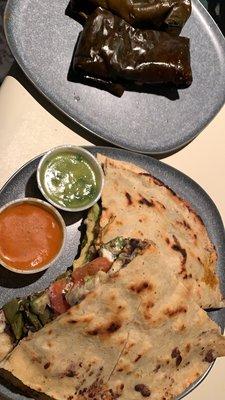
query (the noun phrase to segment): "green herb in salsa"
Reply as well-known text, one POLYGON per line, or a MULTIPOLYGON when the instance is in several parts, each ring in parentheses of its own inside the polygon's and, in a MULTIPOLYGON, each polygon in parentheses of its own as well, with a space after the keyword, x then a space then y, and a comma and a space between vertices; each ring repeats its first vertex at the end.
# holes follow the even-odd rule
POLYGON ((74 208, 86 206, 96 197, 98 190, 98 184, 95 173, 86 159, 81 155, 66 151, 53 155, 48 159, 42 168, 41 175, 41 184, 48 197, 54 202, 61 206, 68 208, 74 208))

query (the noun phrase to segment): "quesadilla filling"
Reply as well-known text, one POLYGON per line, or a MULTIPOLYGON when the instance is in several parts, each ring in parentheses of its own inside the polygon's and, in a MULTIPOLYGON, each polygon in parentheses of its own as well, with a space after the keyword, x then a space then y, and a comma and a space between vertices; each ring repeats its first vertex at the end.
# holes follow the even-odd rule
POLYGON ((44 292, 29 296, 24 299, 14 299, 5 305, 1 311, 2 330, 10 333, 14 344, 31 332, 37 331, 42 328, 45 324, 51 321, 74 305, 79 303, 86 295, 107 279, 110 275, 114 274, 127 265, 133 258, 142 253, 145 248, 149 246, 149 242, 137 239, 118 237, 108 243, 101 246, 98 252, 94 245, 94 240, 89 240, 86 244, 86 253, 81 252, 79 259, 75 261, 81 263, 81 257, 83 257, 84 265, 77 267, 73 270, 69 269, 46 289, 44 292), (89 263, 84 261, 90 259, 89 263), (93 259, 93 253, 96 258, 93 259))

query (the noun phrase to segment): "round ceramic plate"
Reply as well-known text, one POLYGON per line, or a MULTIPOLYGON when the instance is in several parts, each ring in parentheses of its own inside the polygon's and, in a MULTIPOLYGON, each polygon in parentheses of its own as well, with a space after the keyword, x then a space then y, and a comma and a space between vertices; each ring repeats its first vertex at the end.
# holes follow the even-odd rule
MULTIPOLYGON (((101 147, 89 147, 88 150, 95 155, 99 152, 113 158, 130 162, 142 167, 169 186, 180 196, 186 199, 197 213, 201 216, 207 228, 210 237, 216 247, 218 254, 218 273, 220 278, 221 288, 224 295, 225 293, 225 239, 224 230, 221 218, 216 207, 212 201, 199 185, 177 170, 161 162, 151 158, 123 150, 101 147)), ((53 280, 70 266, 75 258, 80 241, 80 234, 79 227, 86 213, 71 213, 61 212, 67 227, 67 240, 66 245, 61 257, 57 261, 51 268, 39 274, 29 275, 16 275, 0 266, 0 308, 6 302, 15 297, 23 296, 40 291, 48 286, 53 280)), ((41 194, 38 189, 36 179, 36 171, 40 158, 40 156, 27 164, 21 169, 9 180, 0 193, 0 207, 10 201, 27 196, 32 197, 42 198, 41 194)), ((29 398, 17 393, 16 389, 0 378, 0 400, 26 400, 29 398)), ((208 313, 223 329, 225 321, 225 316, 222 310, 208 313)), ((211 367, 211 365, 207 372, 182 394, 179 398, 180 399, 192 390, 205 378, 211 367)))
POLYGON ((67 77, 76 41, 79 33, 82 29, 81 25, 65 14, 69 0, 9 0, 5 12, 5 31, 12 53, 28 77, 39 90, 62 111, 88 131, 113 144, 134 151, 151 154, 163 154, 180 148, 189 142, 201 131, 220 109, 225 100, 225 40, 214 21, 198 0, 192 0, 193 4, 192 14, 184 28, 182 34, 190 37, 191 51, 191 61, 193 73, 193 83, 189 88, 177 91, 173 89, 156 89, 151 93, 145 93, 126 91, 122 97, 118 98, 104 91, 78 83, 69 82, 67 77))

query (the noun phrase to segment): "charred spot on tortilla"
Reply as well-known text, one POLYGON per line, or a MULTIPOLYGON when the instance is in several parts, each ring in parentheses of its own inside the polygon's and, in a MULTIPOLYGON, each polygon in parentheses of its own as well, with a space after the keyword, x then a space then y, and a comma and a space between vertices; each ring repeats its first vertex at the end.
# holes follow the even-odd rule
POLYGON ((68 373, 64 374, 68 377, 72 378, 76 376, 76 372, 72 370, 70 370, 66 372, 68 373))
POLYGON ((158 364, 153 371, 155 373, 157 373, 161 367, 161 366, 162 365, 158 364))
POLYGON ((111 333, 115 332, 119 329, 121 328, 121 324, 116 322, 112 322, 107 329, 107 331, 111 333))
POLYGON ((131 195, 127 192, 125 192, 125 195, 127 199, 127 203, 128 205, 132 205, 133 203, 131 195))
POLYGON ((149 289, 147 290, 152 290, 152 286, 151 283, 150 283, 146 281, 142 281, 142 282, 136 284, 132 284, 130 287, 131 291, 136 292, 138 294, 142 292, 144 290, 149 289))
POLYGON ((135 359, 134 361, 135 363, 139 361, 142 356, 140 353, 135 359))
MULTIPOLYGON (((78 389, 78 395, 81 396, 85 395, 85 399, 89 398, 94 400, 94 398, 105 400, 109 400, 112 398, 114 398, 114 396, 109 396, 109 390, 104 387, 104 383, 102 378, 98 377, 96 379, 88 388, 78 389)), ((77 392, 75 392, 75 395, 77 395, 77 392)))
POLYGON ((190 343, 188 343, 185 348, 186 352, 188 353, 190 351, 191 347, 190 343))
POLYGON ((179 307, 173 309, 167 308, 164 312, 164 314, 168 316, 168 317, 172 317, 176 316, 181 313, 185 313, 187 312, 187 308, 183 306, 179 306, 179 307))
POLYGON ((184 274, 182 278, 185 279, 191 279, 192 278, 192 274, 191 273, 189 274, 184 274))
POLYGON ((173 349, 171 355, 172 358, 175 359, 176 359, 176 366, 179 366, 182 361, 182 359, 180 351, 178 348, 179 347, 177 347, 173 349))
POLYGON ((177 236, 173 235, 174 243, 174 244, 170 247, 174 250, 181 253, 182 257, 183 257, 182 264, 184 265, 186 263, 187 257, 187 253, 185 249, 181 247, 180 243, 176 237, 177 236))
POLYGON ((140 176, 144 176, 152 178, 152 175, 146 172, 147 173, 143 172, 140 172, 139 174, 140 176))
POLYGON ((154 307, 154 303, 153 302, 149 300, 146 305, 146 309, 148 309, 154 307))
POLYGON ((140 392, 140 394, 144 397, 149 397, 151 394, 151 392, 149 388, 147 388, 149 387, 143 384, 136 384, 134 388, 136 390, 134 391, 140 392))
MULTIPOLYGON (((154 184, 158 185, 159 186, 165 186, 165 184, 160 180, 152 176, 152 177, 154 184)), ((170 188, 169 189, 170 191, 170 188)))
POLYGON ((202 360, 209 363, 210 363, 214 362, 216 357, 213 355, 213 350, 211 349, 209 350, 208 350, 206 354, 204 359, 202 360))
POLYGON ((186 220, 183 220, 183 223, 184 227, 190 230, 191 230, 191 226, 189 224, 186 220))
POLYGON ((151 315, 150 309, 154 307, 154 303, 150 300, 148 301, 146 302, 148 303, 143 303, 143 314, 145 319, 150 320, 152 317, 152 313, 151 315))
POLYGON ((106 175, 105 166, 105 164, 103 163, 101 163, 101 167, 103 171, 104 175, 106 175))
POLYGON ((101 397, 102 400, 114 400, 118 399, 121 395, 123 393, 121 393, 124 387, 123 383, 121 386, 123 385, 123 386, 122 390, 121 387, 119 388, 115 391, 111 389, 109 389, 108 393, 103 392, 102 396, 101 397), (120 391, 120 393, 117 392, 120 391))
POLYGON ((155 200, 156 203, 160 208, 165 210, 166 208, 164 204, 157 200, 155 200))
POLYGON ((139 204, 148 206, 149 207, 154 207, 154 203, 151 199, 150 201, 146 199, 146 198, 141 195, 139 195, 140 197, 139 202, 138 200, 139 204))
POLYGON ((186 327, 183 323, 182 326, 181 324, 178 330, 182 332, 183 331, 187 328, 186 327))
POLYGON ((44 369, 48 369, 50 367, 51 363, 49 362, 48 362, 44 365, 44 369))
POLYGON ((121 328, 121 323, 118 321, 113 321, 104 326, 100 326, 93 329, 88 330, 87 333, 88 334, 92 336, 101 335, 109 334, 110 333, 114 333, 121 328))
POLYGON ((99 330, 100 329, 96 328, 95 329, 87 331, 88 334, 94 336, 99 334, 99 330))

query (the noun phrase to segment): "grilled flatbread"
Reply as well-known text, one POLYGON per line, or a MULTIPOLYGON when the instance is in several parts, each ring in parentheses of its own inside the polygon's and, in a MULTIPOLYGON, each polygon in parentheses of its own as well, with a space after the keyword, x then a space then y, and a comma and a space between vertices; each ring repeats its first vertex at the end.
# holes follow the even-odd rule
POLYGON ((143 253, 132 260, 127 266, 108 278, 106 282, 87 295, 85 299, 42 329, 22 341, 0 365, 2 372, 10 373, 26 386, 57 400, 86 400, 92 398, 99 400, 130 399, 142 399, 142 397, 149 397, 154 400, 171 399, 178 395, 206 371, 210 364, 216 357, 225 355, 225 339, 220 334, 219 328, 193 300, 191 294, 167 267, 167 257, 163 255, 151 244, 143 253))
MULTIPOLYGON (((69 268, 64 274, 60 276, 47 288, 42 292, 36 293, 23 298, 14 298, 0 309, 0 360, 1 362, 18 343, 22 339, 28 336, 32 332, 37 331, 73 306, 81 302, 86 295, 107 279, 107 274, 111 275, 123 268, 135 257, 140 254, 149 246, 150 242, 131 238, 126 238, 118 237, 98 249, 98 253, 93 247, 92 231, 94 228, 94 221, 89 218, 87 222, 91 221, 87 228, 88 238, 86 245, 82 249, 80 256, 75 262, 74 271, 69 268)), ((93 210, 90 210, 91 215, 93 210)))
POLYGON ((171 190, 147 172, 131 164, 111 159, 98 154, 98 160, 102 165, 105 176, 105 183, 102 195, 102 204, 103 210, 100 222, 101 230, 99 240, 104 243, 117 236, 144 238, 152 240, 167 258, 169 267, 182 282, 191 293, 194 300, 203 308, 211 308, 223 306, 222 297, 216 272, 217 254, 214 246, 209 239, 205 226, 201 219, 191 208, 189 204, 180 198, 171 190))

